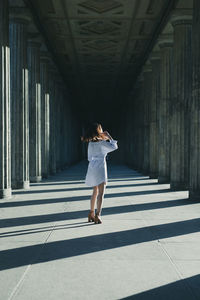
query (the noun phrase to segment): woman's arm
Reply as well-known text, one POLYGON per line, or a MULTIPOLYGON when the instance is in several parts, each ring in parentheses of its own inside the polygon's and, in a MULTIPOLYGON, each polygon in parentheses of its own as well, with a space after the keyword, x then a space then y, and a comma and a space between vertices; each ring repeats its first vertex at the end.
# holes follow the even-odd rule
POLYGON ((106 131, 102 132, 104 133, 101 133, 102 138, 105 140, 113 140, 113 139, 110 134, 106 131))
POLYGON ((117 141, 112 138, 110 134, 106 131, 102 133, 103 139, 104 139, 103 144, 105 148, 104 148, 106 152, 107 153, 118 149, 117 141))

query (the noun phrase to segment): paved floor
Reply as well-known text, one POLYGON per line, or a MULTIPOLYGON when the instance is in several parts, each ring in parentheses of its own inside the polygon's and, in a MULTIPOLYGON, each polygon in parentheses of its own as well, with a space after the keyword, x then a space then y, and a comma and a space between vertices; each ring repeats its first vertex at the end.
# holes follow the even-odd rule
POLYGON ((15 190, 13 200, 0 202, 0 270, 0 300, 13 299, 17 300, 86 299, 130 299, 187 300, 200 299, 200 203, 187 200, 188 192, 170 192, 168 184, 158 184, 157 180, 148 178, 122 165, 109 167, 109 181, 106 192, 102 214, 103 224, 87 223, 87 218, 91 189, 85 186, 83 181, 87 165, 83 162, 38 184, 32 184, 29 191, 15 190))

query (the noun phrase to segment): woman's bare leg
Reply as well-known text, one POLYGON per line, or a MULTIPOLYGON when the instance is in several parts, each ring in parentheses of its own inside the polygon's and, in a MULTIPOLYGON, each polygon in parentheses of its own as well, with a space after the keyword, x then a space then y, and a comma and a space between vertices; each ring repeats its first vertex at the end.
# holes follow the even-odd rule
POLYGON ((102 206, 104 197, 105 188, 106 184, 104 182, 102 183, 99 185, 98 184, 98 189, 97 204, 97 214, 100 215, 101 215, 102 206))
POLYGON ((98 193, 98 186, 94 186, 96 187, 93 187, 93 194, 92 194, 90 203, 91 211, 94 211, 95 210, 95 206, 98 193))

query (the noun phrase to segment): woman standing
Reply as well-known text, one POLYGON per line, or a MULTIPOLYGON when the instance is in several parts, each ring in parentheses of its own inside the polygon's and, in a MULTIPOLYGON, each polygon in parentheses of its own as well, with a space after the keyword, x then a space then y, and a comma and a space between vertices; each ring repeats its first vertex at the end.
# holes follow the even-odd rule
POLYGON ((118 149, 117 141, 113 139, 107 131, 103 131, 101 124, 92 123, 86 132, 86 133, 82 138, 82 140, 88 142, 88 159, 89 163, 88 167, 85 181, 86 185, 93 187, 93 192, 90 203, 91 207, 88 217, 88 222, 94 221, 95 224, 102 223, 101 217, 101 213, 105 188, 107 181, 107 168, 106 159, 107 153, 118 149), (95 215, 95 209, 96 199, 97 201, 97 209, 95 215))

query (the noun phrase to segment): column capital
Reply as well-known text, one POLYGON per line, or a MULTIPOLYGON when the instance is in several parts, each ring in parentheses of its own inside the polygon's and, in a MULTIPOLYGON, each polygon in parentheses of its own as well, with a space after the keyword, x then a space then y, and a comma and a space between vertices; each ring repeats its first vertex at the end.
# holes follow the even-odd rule
POLYGON ((161 34, 159 38, 158 39, 158 46, 161 48, 159 49, 166 47, 172 47, 173 45, 173 35, 169 34, 161 34))
POLYGON ((21 24, 28 25, 32 20, 32 18, 28 9, 24 7, 10 7, 9 10, 9 16, 10 22, 13 22, 21 24))
POLYGON ((145 64, 143 67, 142 72, 145 73, 152 72, 152 67, 150 63, 149 64, 145 64))
POLYGON ((42 44, 42 41, 39 33, 28 33, 27 40, 28 38, 28 46, 34 47, 36 48, 40 48, 42 44))
POLYGON ((158 61, 162 58, 160 56, 160 52, 158 51, 154 51, 156 52, 152 52, 150 55, 149 59, 151 62, 152 63, 154 61, 158 61))
POLYGON ((173 27, 177 25, 190 25, 192 24, 193 12, 192 10, 182 11, 177 10, 177 12, 175 9, 174 13, 173 11, 169 20, 169 21, 172 25, 173 27))
POLYGON ((40 61, 45 62, 51 62, 51 56, 49 52, 48 51, 40 50, 40 61))
POLYGON ((53 61, 50 59, 49 71, 54 75, 58 74, 57 73, 57 69, 53 61))

